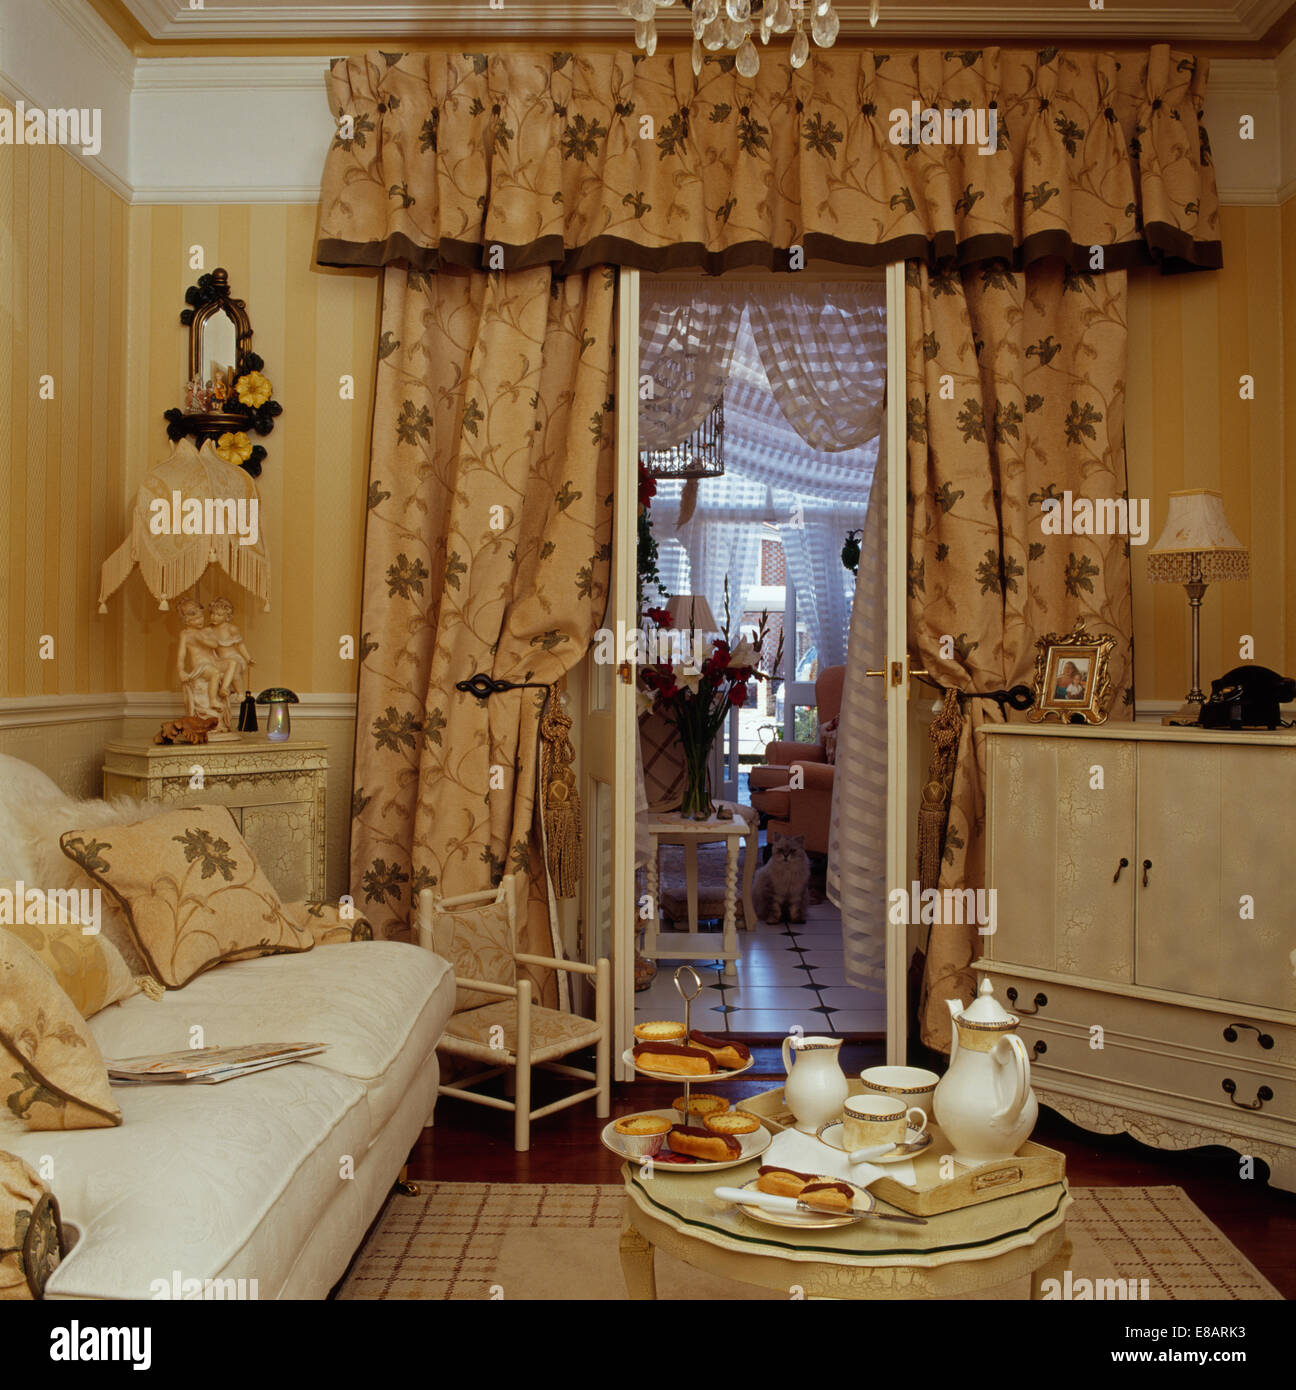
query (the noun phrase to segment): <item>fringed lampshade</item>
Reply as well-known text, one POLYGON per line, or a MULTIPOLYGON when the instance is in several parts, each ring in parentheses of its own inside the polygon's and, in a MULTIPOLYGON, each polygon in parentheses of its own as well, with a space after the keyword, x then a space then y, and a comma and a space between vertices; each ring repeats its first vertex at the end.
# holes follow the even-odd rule
POLYGON ((261 598, 268 612, 270 595, 270 563, 259 515, 259 497, 255 480, 244 470, 222 460, 209 440, 199 449, 187 438, 179 440, 171 456, 148 473, 136 494, 129 535, 102 566, 99 612, 107 612, 106 601, 137 567, 162 612, 168 610, 171 600, 194 586, 211 563, 217 563, 235 581, 261 598), (178 520, 182 527, 186 505, 195 500, 202 506, 205 518, 220 517, 223 530, 207 528, 195 533, 176 528, 178 520), (245 517, 258 513, 256 541, 246 545, 230 518, 238 518, 240 502, 245 517))

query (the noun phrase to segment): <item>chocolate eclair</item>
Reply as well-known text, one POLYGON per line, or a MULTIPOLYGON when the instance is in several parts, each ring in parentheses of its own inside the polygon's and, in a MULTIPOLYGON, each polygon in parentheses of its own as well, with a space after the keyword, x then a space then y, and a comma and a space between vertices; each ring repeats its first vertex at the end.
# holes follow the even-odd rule
POLYGON ((736 1069, 745 1065, 750 1061, 751 1055, 750 1051, 743 1043, 723 1040, 708 1036, 697 1030, 692 1030, 689 1035, 690 1042, 710 1053, 724 1069, 736 1069))

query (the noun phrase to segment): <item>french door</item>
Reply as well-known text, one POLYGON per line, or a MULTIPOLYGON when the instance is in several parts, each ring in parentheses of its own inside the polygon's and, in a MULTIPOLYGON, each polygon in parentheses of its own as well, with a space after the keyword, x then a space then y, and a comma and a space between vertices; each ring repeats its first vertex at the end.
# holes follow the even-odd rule
MULTIPOLYGON (((637 712, 632 665, 595 662, 593 654, 587 659, 581 715, 581 745, 587 826, 583 911, 587 959, 607 953, 612 959, 615 1070, 618 1081, 630 1078, 620 1056, 633 1042, 635 934, 639 915, 634 893, 637 712)), ((908 884, 908 673, 906 611, 907 573, 906 443, 904 398, 905 342, 903 264, 887 268, 887 372, 890 407, 887 412, 886 486, 889 499, 886 544, 887 595, 886 658, 880 677, 887 705, 888 768, 886 834, 887 885, 908 884)), ((635 626, 638 475, 637 410, 625 407, 639 399, 639 271, 619 270, 618 319, 617 445, 611 589, 604 625, 613 633, 633 632, 635 626)), ((888 924, 886 946, 887 1062, 905 1063, 907 1043, 906 982, 908 951, 906 926, 888 924)), ((784 702, 794 700, 791 685, 784 702)))

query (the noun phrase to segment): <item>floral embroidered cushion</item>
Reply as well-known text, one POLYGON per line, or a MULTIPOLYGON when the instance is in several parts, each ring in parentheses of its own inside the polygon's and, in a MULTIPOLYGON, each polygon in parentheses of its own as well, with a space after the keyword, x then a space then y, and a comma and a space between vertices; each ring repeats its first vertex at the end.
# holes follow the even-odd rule
POLYGON ((139 987, 123 958, 111 941, 99 929, 87 932, 79 922, 47 922, 47 895, 8 880, 0 883, 0 928, 15 934, 41 958, 80 1013, 86 1020, 109 1005, 139 992, 139 987))
POLYGON ((200 806, 174 810, 130 826, 64 832, 59 842, 64 852, 113 895, 125 910, 134 938, 153 977, 169 988, 180 989, 201 973, 224 962, 258 956, 310 950, 314 944, 313 934, 293 921, 238 830, 228 807, 200 806))
POLYGON ((15 1155, 0 1150, 0 1301, 41 1299, 49 1277, 59 1263, 66 1248, 57 1201, 28 1164, 15 1155))
POLYGON ((121 1124, 121 1113, 112 1097, 105 1062, 85 1021, 56 981, 53 973, 21 939, 10 931, 0 930, 0 1100, 27 1128, 35 1130, 63 1130, 115 1126, 121 1124))
POLYGON ((369 919, 348 904, 345 916, 342 904, 313 901, 300 901, 285 905, 284 911, 298 926, 310 932, 316 945, 333 944, 373 940, 373 930, 369 919))
MULTIPOLYGON (((432 923, 433 949, 452 963, 457 979, 472 979, 494 984, 514 986, 516 978, 510 882, 507 878, 496 900, 479 907, 457 907, 442 911, 434 904, 432 923)), ((454 1012, 458 1013, 500 1001, 501 997, 459 985, 454 1012)))

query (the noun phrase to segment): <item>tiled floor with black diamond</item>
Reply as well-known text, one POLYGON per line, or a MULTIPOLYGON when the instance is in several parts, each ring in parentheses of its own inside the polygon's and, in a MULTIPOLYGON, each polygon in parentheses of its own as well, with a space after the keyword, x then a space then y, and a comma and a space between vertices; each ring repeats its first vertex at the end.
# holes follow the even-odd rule
MULTIPOLYGON (((831 902, 810 905, 805 924, 775 927, 759 922, 754 931, 739 930, 741 957, 737 965, 738 984, 724 985, 719 962, 693 962, 703 980, 703 991, 692 1007, 693 1026, 707 1032, 746 1035, 784 1036, 798 1023, 804 1032, 854 1037, 885 1033, 885 1000, 882 988, 867 990, 845 985, 840 912, 831 902)), ((650 988, 635 995, 635 1021, 680 1018, 680 1003, 672 977, 678 961, 659 959, 658 972, 650 988)), ((664 932, 662 945, 669 941, 670 932, 664 932)))

